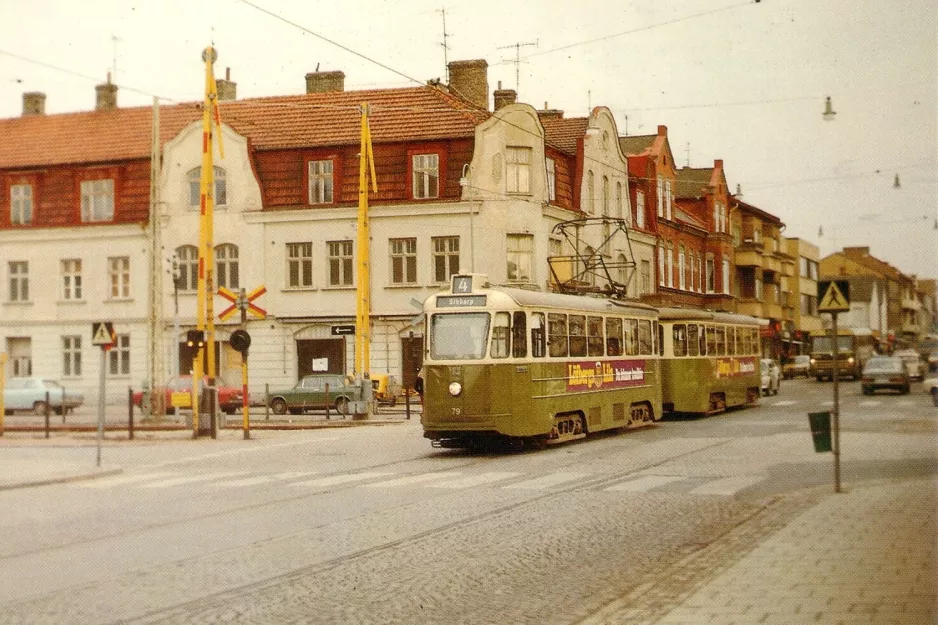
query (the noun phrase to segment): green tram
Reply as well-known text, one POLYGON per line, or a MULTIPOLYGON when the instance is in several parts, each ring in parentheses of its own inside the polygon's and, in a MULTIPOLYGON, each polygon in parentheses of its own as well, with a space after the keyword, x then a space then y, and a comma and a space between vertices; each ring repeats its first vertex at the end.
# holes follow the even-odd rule
POLYGON ((657 310, 644 304, 512 288, 490 287, 483 275, 454 275, 450 290, 429 297, 425 303, 428 340, 424 369, 424 400, 422 422, 425 437, 436 447, 466 447, 483 440, 511 439, 535 447, 575 439, 600 430, 638 427, 661 419, 661 383, 656 341, 658 333, 657 310))
POLYGON ((767 323, 763 320, 743 315, 682 308, 659 308, 662 380, 662 407, 666 413, 715 414, 732 407, 757 403, 760 396, 761 375, 760 370, 760 342, 759 327, 767 323))

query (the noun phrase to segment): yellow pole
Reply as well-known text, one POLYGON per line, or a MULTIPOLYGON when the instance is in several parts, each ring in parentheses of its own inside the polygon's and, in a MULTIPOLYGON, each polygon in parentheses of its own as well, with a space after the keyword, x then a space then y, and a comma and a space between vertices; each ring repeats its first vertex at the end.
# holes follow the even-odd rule
POLYGON ((370 372, 370 240, 368 214, 368 179, 370 174, 373 191, 377 193, 377 188, 369 121, 369 106, 365 102, 361 107, 360 170, 359 185, 358 240, 357 302, 355 344, 355 358, 354 371, 357 377, 370 372))

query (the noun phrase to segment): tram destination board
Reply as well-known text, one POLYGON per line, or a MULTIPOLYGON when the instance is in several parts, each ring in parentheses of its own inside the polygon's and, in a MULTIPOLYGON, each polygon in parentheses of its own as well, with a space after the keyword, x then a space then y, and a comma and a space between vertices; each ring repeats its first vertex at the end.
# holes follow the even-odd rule
POLYGON ((486 295, 471 295, 469 296, 438 296, 436 301, 438 308, 473 307, 484 307, 486 304, 486 295))

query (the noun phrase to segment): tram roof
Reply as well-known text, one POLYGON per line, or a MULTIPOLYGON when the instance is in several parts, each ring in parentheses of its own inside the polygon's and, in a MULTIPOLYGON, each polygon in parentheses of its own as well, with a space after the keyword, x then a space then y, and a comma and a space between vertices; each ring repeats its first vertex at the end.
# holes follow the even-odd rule
POLYGON ((663 307, 658 309, 661 320, 674 321, 711 321, 717 323, 723 323, 768 326, 768 320, 741 314, 688 308, 663 307))
POLYGON ((496 287, 492 291, 504 293, 521 306, 549 309, 573 309, 600 312, 630 313, 647 316, 656 316, 657 308, 635 301, 625 301, 606 298, 600 298, 539 291, 507 287, 496 287))

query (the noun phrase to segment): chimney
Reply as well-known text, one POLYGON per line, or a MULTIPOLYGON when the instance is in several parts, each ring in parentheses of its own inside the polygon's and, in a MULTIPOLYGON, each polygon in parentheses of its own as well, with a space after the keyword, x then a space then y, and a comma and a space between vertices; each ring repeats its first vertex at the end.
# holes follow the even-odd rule
POLYGON ((657 130, 657 135, 663 137, 667 137, 667 126, 663 125, 658 125, 657 130))
POLYGON ((345 74, 341 71, 333 71, 321 72, 318 71, 306 74, 306 94, 337 92, 343 92, 345 74))
POLYGON ((483 110, 489 110, 488 101, 487 62, 483 59, 455 61, 448 63, 450 89, 483 110))
POLYGON ((216 84, 219 101, 231 101, 236 100, 236 89, 237 83, 230 81, 230 68, 226 67, 225 78, 216 80, 216 84))
POLYGON ((46 94, 39 92, 27 92, 23 94, 23 109, 22 116, 39 115, 45 115, 45 106, 46 94))
POLYGON ((107 78, 107 82, 96 86, 96 111, 100 111, 113 110, 117 108, 117 93, 118 87, 111 83, 111 75, 108 71, 107 78))
POLYGON ((515 90, 509 89, 501 89, 501 83, 499 80, 498 89, 494 93, 494 110, 497 111, 506 106, 517 103, 517 94, 515 90))
POLYGON ((549 109, 547 101, 544 104, 544 109, 537 111, 537 113, 540 119, 563 119, 564 110, 554 109, 549 109))

